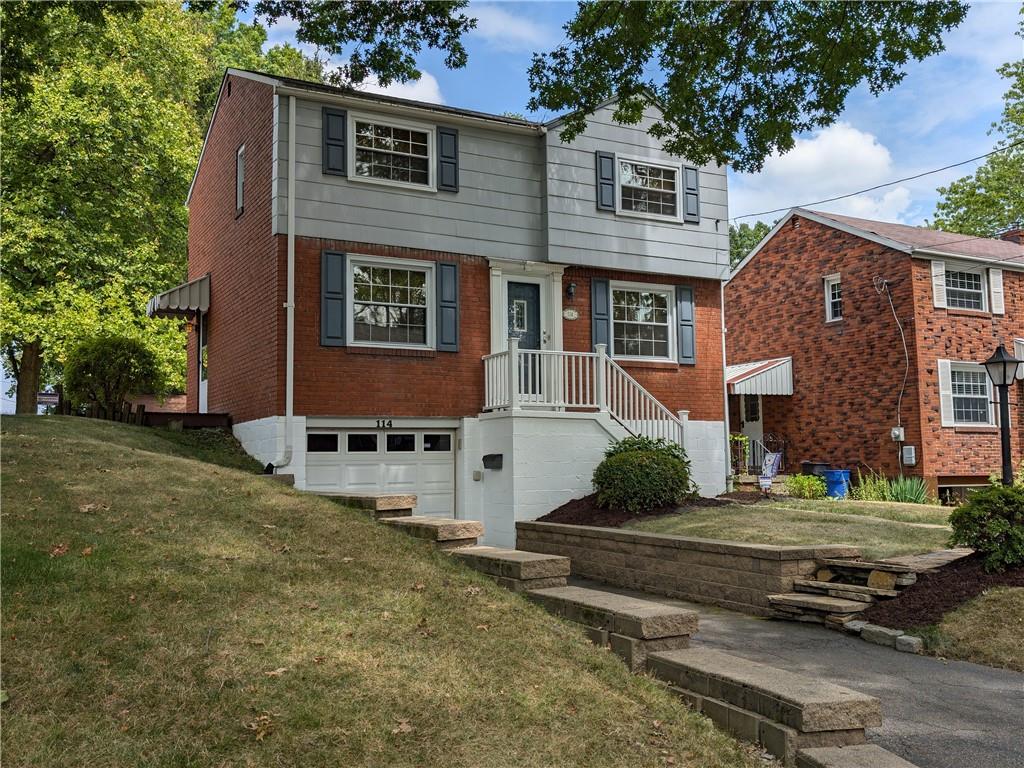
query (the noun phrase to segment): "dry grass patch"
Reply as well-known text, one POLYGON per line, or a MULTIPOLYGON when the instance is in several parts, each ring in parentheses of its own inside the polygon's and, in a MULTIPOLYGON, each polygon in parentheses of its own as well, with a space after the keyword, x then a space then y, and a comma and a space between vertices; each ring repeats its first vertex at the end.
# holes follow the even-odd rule
POLYGON ((870 559, 925 552, 946 548, 950 532, 943 528, 926 527, 873 517, 853 517, 846 513, 838 514, 825 511, 811 511, 758 504, 711 507, 696 507, 684 509, 677 514, 637 521, 624 527, 651 532, 693 537, 779 545, 846 544, 859 547, 863 556, 870 559))
MULTIPOLYGON (((420 543, 327 500, 301 494, 243 471, 187 458, 188 444, 152 430, 63 417, 4 418, 3 431, 3 596, 4 672, 3 754, 10 766, 95 765, 199 766, 346 765, 409 766, 754 766, 758 760, 648 678, 631 676, 615 657, 588 644, 580 632, 420 543)), ((251 468, 227 442, 201 448, 209 461, 251 468)))
POLYGON ((1024 587, 995 587, 944 616, 939 624, 924 631, 929 653, 947 658, 964 660, 1024 672, 1024 587))

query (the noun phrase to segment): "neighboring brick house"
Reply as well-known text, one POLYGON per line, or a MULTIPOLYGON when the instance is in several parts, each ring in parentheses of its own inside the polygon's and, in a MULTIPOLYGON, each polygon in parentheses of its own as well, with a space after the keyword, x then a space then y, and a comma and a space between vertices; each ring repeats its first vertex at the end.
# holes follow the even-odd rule
POLYGON ((724 491, 728 469, 721 285, 729 270, 725 169, 714 164, 698 167, 663 152, 648 132, 653 112, 638 127, 615 124, 610 104, 595 112, 585 132, 569 144, 559 138, 560 120, 538 123, 229 69, 224 79, 189 197, 189 282, 153 298, 152 312, 190 317, 189 409, 230 413, 243 446, 276 471, 295 475, 297 487, 327 493, 416 492, 421 513, 483 519, 488 542, 511 543, 516 519, 532 519, 591 489, 590 476, 610 438, 640 433, 684 442, 703 494, 724 491))
MULTIPOLYGON (((1024 359, 1024 247, 1011 236, 1004 239, 977 238, 928 229, 796 209, 789 212, 732 274, 725 288, 729 405, 733 429, 752 438, 758 456, 762 445, 784 447, 787 470, 798 472, 802 461, 824 462, 836 467, 923 476, 933 492, 953 493, 1000 473, 1001 463, 994 390, 980 364, 1000 345, 1024 359), (901 425, 903 440, 894 439, 893 428, 901 425)), ((1010 394, 1013 457, 1018 463, 1024 454, 1024 413, 1019 382, 1010 394)))

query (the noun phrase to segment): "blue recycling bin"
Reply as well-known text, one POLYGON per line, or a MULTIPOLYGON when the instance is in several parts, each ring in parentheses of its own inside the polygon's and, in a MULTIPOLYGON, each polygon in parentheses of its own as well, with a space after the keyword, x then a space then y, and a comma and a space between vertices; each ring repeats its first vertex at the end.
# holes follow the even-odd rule
POLYGON ((823 475, 826 485, 826 493, 829 498, 846 498, 850 484, 850 470, 825 470, 823 475))

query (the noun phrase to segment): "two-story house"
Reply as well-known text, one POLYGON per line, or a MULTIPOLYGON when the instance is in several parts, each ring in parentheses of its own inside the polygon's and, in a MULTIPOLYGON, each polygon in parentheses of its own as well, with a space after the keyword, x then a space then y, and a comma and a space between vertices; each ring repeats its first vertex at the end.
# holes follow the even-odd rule
MULTIPOLYGON (((734 271, 725 288, 727 329, 727 381, 732 428, 750 437, 755 458, 768 448, 784 448, 787 469, 798 472, 802 461, 820 462, 839 467, 925 477, 933 493, 961 495, 964 488, 984 484, 990 475, 1001 473, 1000 440, 994 389, 981 364, 1001 344, 1024 359, 1024 251, 1019 230, 1000 239, 990 239, 793 208, 734 271)), ((1024 400, 1019 383, 1010 394, 1013 457, 1019 463, 1024 451, 1024 400)))
POLYGON ((185 316, 190 322, 188 390, 189 410, 229 413, 244 448, 278 472, 294 475, 297 487, 324 493, 415 493, 419 513, 481 519, 489 543, 512 544, 515 520, 534 518, 591 489, 590 477, 610 439, 638 433, 683 442, 703 494, 718 494, 725 488, 727 469, 722 283, 729 271, 725 169, 714 164, 699 167, 664 152, 647 131, 655 114, 636 126, 616 125, 607 106, 592 116, 585 133, 569 144, 560 140, 560 120, 540 123, 229 69, 224 78, 190 193, 188 282, 153 298, 152 313, 185 316))

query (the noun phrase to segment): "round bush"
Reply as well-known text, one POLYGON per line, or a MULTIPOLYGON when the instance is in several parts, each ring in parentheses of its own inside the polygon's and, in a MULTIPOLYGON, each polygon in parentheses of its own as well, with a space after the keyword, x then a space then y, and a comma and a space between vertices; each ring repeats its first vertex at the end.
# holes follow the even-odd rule
POLYGON ((117 336, 95 337, 81 343, 70 352, 64 367, 64 394, 76 404, 96 403, 108 410, 120 408, 129 394, 140 393, 161 394, 164 384, 156 358, 152 351, 139 340, 117 336))
POLYGON ((667 506, 678 504, 692 494, 692 486, 688 467, 686 462, 664 451, 650 450, 632 450, 614 454, 603 460, 596 469, 593 476, 593 484, 597 493, 597 501, 600 506, 624 510, 634 515, 639 515, 667 506))
POLYGON ((984 563, 986 570, 993 571, 1003 570, 1007 567, 1024 565, 1024 487, 997 485, 972 493, 967 502, 953 511, 949 519, 953 532, 950 544, 972 548, 985 556, 984 563))
POLYGON ((794 497, 806 499, 820 499, 825 498, 827 489, 825 481, 822 478, 815 475, 789 475, 785 481, 785 486, 788 494, 794 497))

